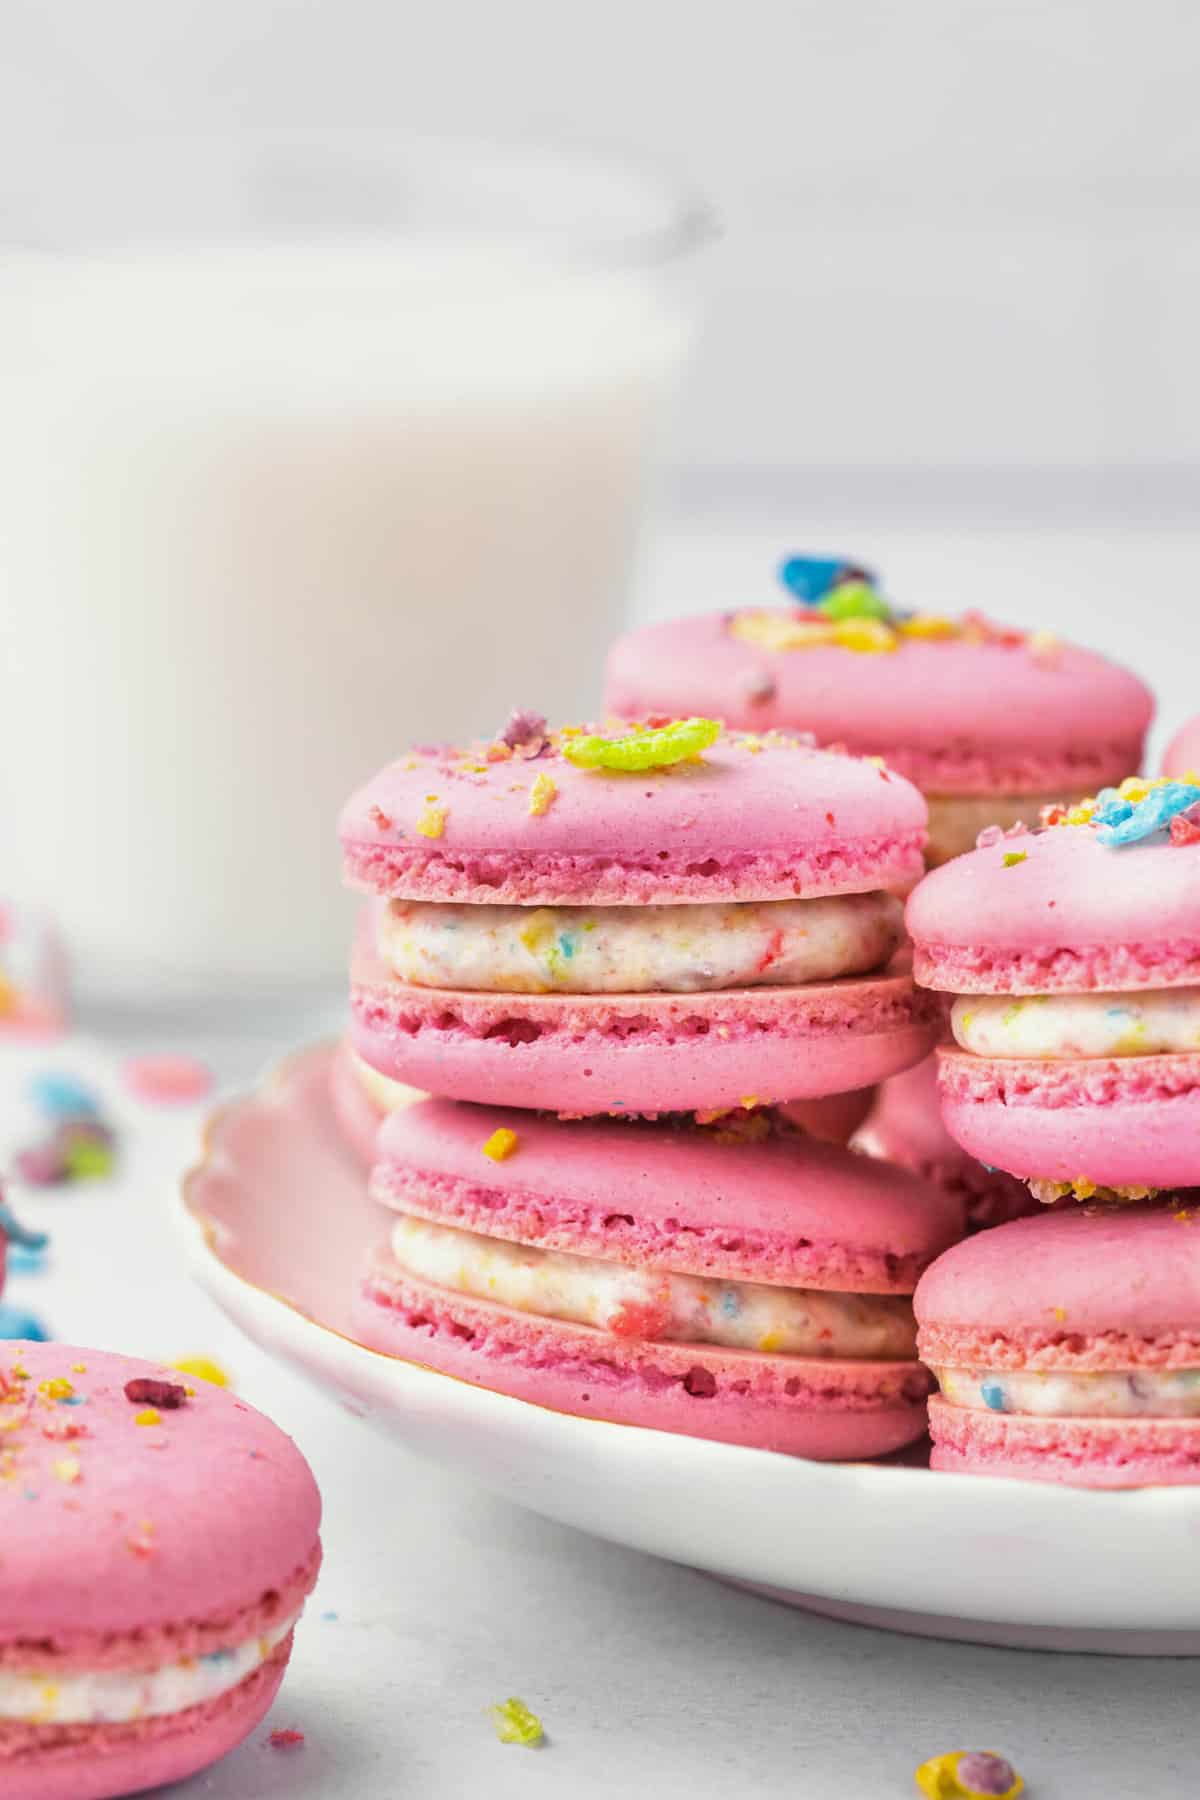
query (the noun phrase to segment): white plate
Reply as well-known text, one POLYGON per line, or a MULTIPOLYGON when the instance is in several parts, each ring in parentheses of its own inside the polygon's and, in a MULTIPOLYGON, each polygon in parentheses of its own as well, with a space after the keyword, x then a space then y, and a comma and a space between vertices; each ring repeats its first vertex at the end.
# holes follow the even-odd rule
POLYGON ((1109 1493, 930 1472, 902 1464, 826 1464, 569 1416, 508 1398, 362 1347, 351 1337, 350 1304, 357 1272, 384 1223, 365 1195, 363 1173, 339 1134, 327 1091, 332 1049, 324 1045, 293 1056, 256 1092, 226 1107, 209 1125, 203 1159, 184 1182, 181 1210, 191 1261, 202 1283, 247 1335, 336 1394, 353 1413, 520 1504, 593 1534, 759 1588, 819 1611, 898 1629, 995 1643, 1144 1654, 1200 1654, 1200 1489, 1180 1487, 1109 1493))

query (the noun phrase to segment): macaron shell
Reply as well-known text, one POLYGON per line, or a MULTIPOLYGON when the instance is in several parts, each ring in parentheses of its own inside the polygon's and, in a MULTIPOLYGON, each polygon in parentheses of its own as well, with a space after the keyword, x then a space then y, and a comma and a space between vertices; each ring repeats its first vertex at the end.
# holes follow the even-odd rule
POLYGON ((1100 1489, 1200 1484, 1200 1420, 1055 1419, 983 1412, 951 1406, 936 1396, 929 1401, 930 1432, 933 1440, 930 1467, 941 1472, 1037 1480, 1100 1489))
POLYGON ((409 1279, 384 1254, 371 1266, 355 1322, 361 1341, 369 1347, 517 1398, 566 1413, 825 1460, 883 1455, 915 1440, 924 1432, 930 1376, 918 1363, 823 1362, 698 1345, 624 1340, 586 1326, 538 1318, 409 1279))
POLYGON ((605 704, 614 712, 634 718, 656 708, 681 715, 707 711, 735 727, 809 729, 820 742, 841 741, 854 752, 884 754, 892 766, 929 792, 1048 792, 1103 786, 1140 768, 1143 737, 1153 714, 1153 695, 1136 677, 1092 652, 1061 643, 1053 656, 1035 656, 1029 646, 912 639, 890 654, 869 655, 829 646, 773 653, 730 634, 726 614, 717 613, 651 625, 618 640, 609 655, 605 704), (773 685, 765 699, 752 698, 766 676, 773 685))
POLYGON ((1042 1210, 1022 1181, 993 1166, 989 1168, 965 1151, 946 1129, 939 1100, 936 1055, 932 1055, 914 1067, 890 1078, 880 1086, 873 1108, 853 1139, 856 1149, 910 1171, 959 1199, 966 1209, 967 1229, 982 1229, 1042 1210))
POLYGON ((330 1067, 330 1097, 334 1113, 346 1141, 363 1167, 369 1167, 374 1160, 376 1140, 385 1114, 375 1103, 368 1092, 359 1072, 363 1066, 348 1043, 344 1042, 338 1046, 330 1067))
POLYGON ((1047 1212, 974 1237, 948 1250, 923 1276, 914 1298, 922 1355, 929 1361, 966 1357, 958 1366, 978 1366, 981 1353, 1004 1358, 998 1367, 1077 1368, 1187 1366, 1200 1362, 1200 1209, 1171 1203, 1114 1210, 1075 1207, 1047 1212), (1115 1361, 1104 1349, 1115 1344, 1115 1361))
POLYGON ((132 1725, 88 1725, 74 1728, 64 1742, 53 1727, 0 1725, 0 1800, 111 1800, 178 1782, 229 1753, 261 1723, 277 1695, 291 1651, 290 1635, 258 1670, 228 1693, 182 1714, 139 1721, 132 1725))
POLYGON ((1189 1054, 1080 1060, 989 1059, 941 1048, 938 1053, 940 1090, 944 1125, 960 1146, 979 1160, 1020 1177, 1070 1181, 1081 1177, 1102 1185, 1164 1188, 1200 1186, 1200 1055, 1189 1054))
POLYGON ((626 1264, 770 1283, 867 1292, 910 1293, 921 1270, 962 1234, 960 1203, 910 1176, 808 1139, 775 1137, 755 1142, 723 1143, 709 1131, 675 1124, 603 1120, 560 1121, 522 1112, 429 1099, 394 1114, 381 1133, 372 1193, 389 1206, 459 1228, 626 1264), (498 1163, 482 1149, 498 1129, 515 1133, 515 1151, 498 1163))
POLYGON ((459 752, 412 756, 389 766, 350 799, 339 823, 350 885, 400 897, 486 903, 648 904, 653 902, 781 898, 895 887, 920 872, 927 814, 923 798, 909 783, 872 763, 773 741, 768 744, 725 735, 698 759, 634 775, 577 768, 559 754, 486 765, 459 752), (553 798, 542 812, 530 812, 532 784, 539 779, 553 783, 553 798), (418 825, 436 807, 439 836, 423 836, 418 825))
POLYGON ((0 1483, 0 1539, 4 1547, 0 1660, 25 1667, 29 1640, 45 1646, 56 1667, 137 1667, 153 1656, 158 1632, 166 1632, 176 1655, 211 1650, 253 1633, 266 1595, 303 1594, 316 1578, 320 1500, 310 1469, 289 1437, 232 1393, 202 1382, 178 1410, 159 1409, 154 1424, 136 1423, 145 1406, 129 1401, 122 1390, 131 1377, 180 1382, 173 1371, 132 1358, 56 1344, 18 1342, 3 1346, 0 1370, 10 1382, 14 1362, 29 1372, 20 1389, 32 1396, 29 1424, 5 1436, 17 1478, 0 1483), (60 1400, 39 1392, 39 1382, 67 1379, 74 1393, 60 1400), (65 1456, 78 1460, 78 1477, 64 1479, 56 1466, 65 1456), (78 1426, 84 1436, 47 1435, 78 1426))
POLYGON ((792 988, 766 987, 693 994, 592 996, 501 994, 422 989, 379 978, 379 971, 358 959, 353 977, 351 1040, 356 1051, 377 1070, 394 1079, 456 1099, 573 1113, 696 1111, 737 1105, 751 1094, 761 1102, 820 1097, 878 1081, 926 1055, 936 1038, 935 1012, 906 974, 884 974, 792 988))
POLYGON ((1165 776, 1181 777, 1193 772, 1200 772, 1200 716, 1188 721, 1173 737, 1163 757, 1162 772, 1165 776))
POLYGON ((1087 990, 1128 990, 1200 983, 1200 846, 1176 845, 1159 838, 1116 849, 1105 847, 1093 828, 1064 826, 1026 835, 975 851, 929 874, 909 896, 905 921, 914 946, 914 973, 921 984, 958 993, 1042 993, 1087 990))

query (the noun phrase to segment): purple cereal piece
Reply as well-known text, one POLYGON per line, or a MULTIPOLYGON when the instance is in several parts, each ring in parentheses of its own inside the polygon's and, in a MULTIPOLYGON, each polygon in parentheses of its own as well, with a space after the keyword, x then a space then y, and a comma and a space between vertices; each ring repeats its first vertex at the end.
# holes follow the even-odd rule
POLYGON ((499 739, 512 749, 544 739, 546 734, 546 719, 544 715, 525 709, 514 709, 499 739))
POLYGON ((68 1170, 63 1146, 54 1138, 18 1151, 14 1159, 15 1172, 20 1180, 32 1186, 50 1186, 60 1184, 67 1179, 68 1170))
POLYGON ((967 1753, 960 1759, 956 1773, 959 1782, 970 1794, 982 1796, 1001 1796, 1007 1794, 1016 1781, 1015 1771, 1006 1759, 989 1752, 972 1751, 967 1753))
POLYGON ((185 1385, 149 1378, 133 1378, 124 1385, 124 1395, 132 1404, 146 1404, 168 1410, 174 1410, 186 1405, 187 1391, 185 1385))

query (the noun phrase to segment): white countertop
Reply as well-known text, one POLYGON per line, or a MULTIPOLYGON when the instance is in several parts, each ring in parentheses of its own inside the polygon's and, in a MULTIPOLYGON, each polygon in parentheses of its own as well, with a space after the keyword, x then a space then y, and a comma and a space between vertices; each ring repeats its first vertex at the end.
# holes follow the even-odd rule
MULTIPOLYGON (((325 1499, 325 1572, 300 1628, 288 1680, 268 1722, 223 1764, 172 1791, 217 1800, 399 1800, 457 1800, 469 1793, 610 1800, 613 1793, 683 1800, 706 1794, 796 1796, 798 1800, 890 1800, 913 1793, 912 1768, 944 1748, 997 1747, 1024 1772, 1032 1800, 1110 1800, 1182 1787, 1196 1678, 1189 1661, 1048 1655, 921 1640, 828 1621, 738 1592, 714 1580, 583 1536, 502 1502, 394 1446, 249 1344, 180 1273, 179 1251, 166 1217, 164 1190, 193 1156, 198 1119, 118 1100, 123 1162, 117 1179, 19 1199, 22 1217, 54 1233, 49 1268, 11 1278, 6 1298, 40 1313, 59 1337, 167 1359, 210 1354, 233 1373, 238 1390, 293 1434, 313 1465, 325 1499), (484 1712, 489 1703, 516 1693, 542 1716, 549 1741, 537 1751, 499 1745, 484 1712), (302 1729, 304 1747, 276 1751, 265 1740, 273 1727, 302 1729)), ((122 1032, 37 1053, 0 1052, 0 1095, 10 1100, 30 1068, 63 1067, 100 1078, 111 1095, 122 1051, 183 1046, 208 1060, 231 1091, 297 1036, 319 1034, 323 1019, 225 1037, 122 1032)), ((913 1557, 936 1557, 937 1544, 913 1542, 913 1557)))
MULTIPOLYGON (((268 1725, 218 1767, 173 1792, 219 1800, 400 1800, 459 1800, 468 1793, 608 1800, 615 1794, 685 1800, 708 1794, 887 1800, 911 1794, 914 1765, 940 1750, 983 1746, 1004 1751, 1025 1776, 1031 1800, 1103 1800, 1191 1790, 1195 1674, 1189 1662, 1038 1654, 924 1641, 826 1621, 733 1591, 710 1579, 584 1537, 502 1503, 396 1448, 251 1347, 181 1275, 161 1196, 193 1153, 197 1117, 130 1111, 120 1178, 21 1202, 23 1213, 55 1234, 50 1269, 10 1280, 7 1298, 44 1314, 58 1336, 156 1357, 211 1354, 233 1371, 238 1389, 294 1435, 314 1467, 325 1498, 325 1574, 300 1630, 289 1676, 268 1725), (516 1693, 543 1717, 549 1742, 536 1752, 498 1744, 483 1709, 516 1693), (273 1751, 265 1742, 270 1726, 303 1730, 303 1748, 273 1751)), ((1139 666, 1162 677, 1174 712, 1182 712, 1191 676, 1172 669, 1176 634, 1195 630, 1178 602, 1146 617, 1145 597, 1182 594, 1195 545, 1190 536, 1051 534, 1023 539, 1023 559, 1006 531, 941 541, 899 529, 849 543, 910 582, 927 583, 926 604, 974 601, 1021 621, 1044 623, 1056 592, 1055 622, 1103 647, 1116 647, 1127 605, 1136 610, 1139 666), (984 571, 969 594, 961 589, 969 570, 984 571)), ((761 522, 732 535, 701 527, 661 543, 647 562, 638 609, 645 616, 757 593, 756 571, 780 546, 779 525, 761 522)), ((110 1069, 125 1049, 184 1048, 210 1061, 227 1092, 327 1021, 311 1017, 228 1029, 111 1026, 101 1039, 35 1058, 34 1065, 110 1069)), ((0 1105, 10 1098, 31 1059, 0 1052, 0 1105)), ((914 1558, 936 1558, 937 1543, 912 1543, 914 1558)), ((746 1530, 754 1530, 753 1495, 746 1495, 746 1530)))

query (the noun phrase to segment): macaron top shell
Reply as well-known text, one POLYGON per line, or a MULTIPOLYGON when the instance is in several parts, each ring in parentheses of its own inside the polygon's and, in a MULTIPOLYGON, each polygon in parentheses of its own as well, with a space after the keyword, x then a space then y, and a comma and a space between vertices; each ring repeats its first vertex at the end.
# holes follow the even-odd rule
POLYGON ((884 754, 891 766, 932 792, 998 791, 1043 793, 1090 788, 1120 779, 1139 766, 1143 737, 1153 714, 1153 696, 1138 678, 1089 650, 1061 643, 1044 655, 1026 638, 1014 643, 953 638, 908 639, 887 654, 866 654, 835 645, 773 651, 731 633, 730 613, 716 613, 651 625, 619 639, 608 656, 606 707, 623 716, 639 716, 653 707, 679 713, 709 712, 736 728, 809 730, 823 743, 842 742, 853 752, 884 754))
POLYGON ((905 921, 914 945, 914 973, 921 984, 954 992, 1027 993, 1094 989, 1121 990, 1194 984, 1200 977, 1200 844, 1175 844, 1162 836, 1115 848, 1106 846, 1091 825, 1066 825, 1021 835, 974 851, 928 874, 909 898, 905 921))
POLYGON ((1200 715, 1183 725, 1171 740, 1164 755, 1161 773, 1168 776, 1184 776, 1193 771, 1200 771, 1200 715))
POLYGON ((962 1235, 962 1203, 908 1173, 791 1132, 742 1142, 747 1115, 736 1113, 706 1129, 689 1124, 592 1119, 567 1122, 526 1112, 431 1099, 392 1113, 379 1135, 380 1197, 446 1223, 631 1263, 778 1283, 883 1292, 910 1292, 920 1269, 962 1235), (502 1161, 492 1161, 483 1148, 498 1129, 513 1132, 516 1146, 502 1161))
POLYGON ((940 1258, 921 1279, 914 1300, 924 1356, 932 1361, 955 1351, 956 1341, 985 1366, 1005 1366, 1008 1345, 1039 1350, 1038 1367, 1081 1367, 1181 1361, 1200 1363, 1200 1210, 1169 1204, 1161 1207, 1113 1209, 1072 1208, 1010 1223, 961 1242, 940 1258))
POLYGON ((47 1645, 58 1659, 133 1634, 177 1633, 186 1648, 186 1626, 221 1622, 258 1605, 268 1591, 288 1588, 317 1554, 321 1501, 309 1467, 289 1437, 235 1394, 137 1359, 54 1343, 12 1342, 0 1354, 0 1659, 29 1663, 32 1646, 47 1645), (142 1378, 195 1388, 175 1409, 126 1397, 125 1383, 142 1378))
POLYGON ((341 815, 340 830, 350 884, 401 898, 477 902, 641 904, 672 900, 764 899, 870 890, 919 873, 927 814, 923 798, 910 784, 876 763, 813 750, 783 736, 723 733, 699 758, 634 773, 576 767, 553 736, 540 756, 488 762, 487 747, 414 753, 385 768, 352 797, 341 815))

